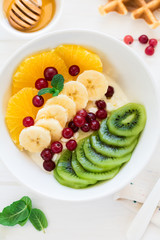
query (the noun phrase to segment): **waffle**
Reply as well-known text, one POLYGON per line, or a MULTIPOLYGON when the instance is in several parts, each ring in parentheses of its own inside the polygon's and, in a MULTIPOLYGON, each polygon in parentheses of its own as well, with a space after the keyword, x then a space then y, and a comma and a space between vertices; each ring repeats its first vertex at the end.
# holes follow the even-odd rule
POLYGON ((109 0, 108 3, 107 2, 104 6, 100 6, 99 8, 99 12, 100 10, 101 15, 104 15, 110 12, 116 11, 116 12, 120 14, 125 15, 129 12, 128 11, 125 5, 125 3, 129 0, 109 0))
POLYGON ((116 12, 120 14, 125 15, 129 12, 131 12, 131 15, 133 19, 144 19, 149 26, 149 27, 154 28, 155 28, 160 25, 160 22, 156 17, 154 13, 156 10, 160 9, 160 0, 109 0, 104 6, 100 6, 99 10, 102 16, 110 12, 116 11, 116 12))

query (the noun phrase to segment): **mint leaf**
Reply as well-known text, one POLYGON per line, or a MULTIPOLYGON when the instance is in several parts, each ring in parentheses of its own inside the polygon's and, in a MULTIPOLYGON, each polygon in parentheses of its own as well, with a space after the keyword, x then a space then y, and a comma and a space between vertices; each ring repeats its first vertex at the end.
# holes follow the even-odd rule
POLYGON ((58 96, 59 92, 59 90, 54 89, 54 93, 53 91, 52 96, 58 96))
POLYGON ((31 199, 27 196, 25 196, 20 199, 20 200, 24 201, 26 204, 29 211, 33 210, 32 209, 32 203, 31 199))
POLYGON ((64 86, 64 79, 62 75, 60 74, 56 74, 53 78, 51 82, 51 86, 57 90, 59 90, 59 92, 61 92, 64 86))
POLYGON ((40 90, 39 89, 38 95, 40 96, 44 94, 48 93, 52 94, 53 92, 53 88, 44 88, 40 90))
POLYGON ((18 223, 20 226, 24 226, 27 222, 30 215, 25 219, 26 220, 21 221, 18 223))
POLYGON ((30 198, 26 196, 22 197, 21 200, 25 202, 27 206, 29 213, 29 214, 25 220, 20 222, 19 221, 19 225, 24 226, 28 220, 32 209, 32 202, 30 198))
POLYGON ((0 224, 4 225, 5 226, 13 226, 17 224, 22 221, 23 221, 28 217, 29 213, 29 211, 25 202, 21 200, 14 202, 9 206, 8 206, 5 208, 3 210, 0 214, 0 224))
POLYGON ((35 208, 33 209, 32 209, 29 219, 33 226, 39 231, 43 230, 43 232, 45 232, 44 229, 47 228, 48 224, 48 222, 45 215, 44 214, 41 210, 35 208))

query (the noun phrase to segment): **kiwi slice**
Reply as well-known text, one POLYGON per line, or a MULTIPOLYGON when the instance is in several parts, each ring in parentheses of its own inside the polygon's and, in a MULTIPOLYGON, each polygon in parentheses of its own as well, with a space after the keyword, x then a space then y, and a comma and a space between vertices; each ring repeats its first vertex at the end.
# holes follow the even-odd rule
POLYGON ((63 178, 59 176, 56 169, 54 169, 54 176, 57 181, 62 185, 73 188, 78 189, 83 188, 85 188, 89 185, 83 184, 78 184, 71 181, 67 181, 63 179, 63 178))
POLYGON ((83 185, 83 187, 87 187, 90 184, 95 184, 96 182, 97 181, 90 179, 92 180, 87 180, 79 178, 74 171, 71 164, 72 154, 72 152, 68 150, 65 150, 62 154, 59 160, 58 161, 56 168, 56 170, 59 176, 67 182, 71 182, 74 184, 71 186, 78 185, 83 185))
POLYGON ((85 139, 80 140, 78 144, 78 146, 76 150, 77 159, 82 166, 86 171, 98 173, 104 172, 109 169, 106 169, 103 167, 96 166, 96 165, 89 161, 86 157, 83 149, 84 143, 88 138, 83 138, 85 139))
POLYGON ((131 145, 124 147, 120 147, 110 146, 103 143, 101 141, 98 135, 96 134, 95 134, 91 136, 91 139, 90 137, 92 147, 96 152, 101 154, 105 156, 112 157, 122 157, 133 151, 136 145, 138 140, 136 138, 134 141, 131 145))
POLYGON ((75 172, 79 178, 91 180, 107 180, 112 178, 119 172, 120 168, 120 167, 115 168, 115 169, 100 173, 96 173, 90 172, 85 170, 78 161, 76 155, 75 151, 73 154, 72 152, 72 166, 75 172))
POLYGON ((123 164, 124 163, 129 161, 132 155, 132 153, 130 153, 126 155, 123 157, 119 158, 107 157, 100 154, 95 151, 92 147, 90 141, 90 139, 86 139, 83 147, 85 155, 89 161, 98 166, 102 168, 104 168, 108 170, 113 169, 123 164))
POLYGON ((100 140, 106 144, 110 145, 115 146, 121 147, 130 145, 135 139, 137 136, 126 137, 124 136, 118 136, 111 133, 110 132, 107 125, 108 119, 105 119, 101 122, 101 126, 98 132, 100 140))
POLYGON ((126 137, 137 135, 144 129, 146 121, 146 112, 144 106, 140 104, 134 103, 130 103, 125 105, 124 106, 119 108, 111 113, 111 115, 108 120, 107 124, 110 132, 115 135, 122 136, 128 136, 126 137))

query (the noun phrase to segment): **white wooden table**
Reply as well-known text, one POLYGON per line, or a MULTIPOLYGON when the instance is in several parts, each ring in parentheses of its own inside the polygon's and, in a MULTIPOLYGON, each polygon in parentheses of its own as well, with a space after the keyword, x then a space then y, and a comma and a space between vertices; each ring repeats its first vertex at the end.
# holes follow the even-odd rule
MULTIPOLYGON (((2 162, 0 162, 0 210, 8 204, 15 200, 19 200, 23 195, 27 195, 31 197, 35 206, 41 208, 46 214, 49 222, 49 226, 45 234, 38 232, 28 222, 25 227, 16 226, 12 228, 0 226, 0 240, 26 240, 30 239, 39 240, 49 240, 53 239, 60 240, 99 240, 125 240, 125 234, 128 227, 134 216, 134 214, 127 210, 119 203, 114 201, 112 196, 94 201, 79 203, 73 203, 61 202, 46 198, 31 191, 15 179, 2 162)), ((133 21, 129 16, 119 16, 116 12, 104 17, 100 16, 97 9, 100 4, 105 3, 105 0, 65 0, 64 3, 63 12, 59 21, 53 30, 57 30, 71 28, 97 30, 111 35, 122 40, 126 34, 132 34, 136 39, 142 34, 146 34, 150 37, 156 38, 160 38, 160 27, 155 30, 151 30, 142 20, 133 21)), ((160 41, 158 46, 153 57, 147 57, 144 53, 144 46, 141 45, 136 41, 131 47, 144 59, 157 83, 157 87, 160 88, 160 41)), ((7 33, 0 27, 0 67, 8 57, 19 47, 26 42, 23 40, 15 39, 7 33)), ((160 229, 151 224, 142 240, 160 240, 160 229)), ((158 162, 160 154, 160 150, 157 149, 150 165, 154 166, 154 163, 158 162)), ((3 79, 0 79, 0 84, 3 84, 3 79)))

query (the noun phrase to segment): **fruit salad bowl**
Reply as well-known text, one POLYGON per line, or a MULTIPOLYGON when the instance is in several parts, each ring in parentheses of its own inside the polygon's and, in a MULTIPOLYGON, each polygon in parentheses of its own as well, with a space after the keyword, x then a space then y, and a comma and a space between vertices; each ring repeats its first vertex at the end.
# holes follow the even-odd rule
POLYGON ((159 129, 159 101, 156 83, 148 71, 147 67, 139 57, 127 46, 123 43, 109 36, 96 32, 81 30, 68 30, 66 31, 59 31, 42 36, 28 43, 17 51, 6 63, 1 69, 0 74, 1 83, 0 106, 0 158, 14 175, 24 184, 33 190, 48 197, 59 200, 72 201, 76 201, 91 200, 112 194, 119 190, 132 180, 145 166, 151 158, 158 142, 160 130, 159 129), (108 181, 104 181, 91 187, 83 189, 74 189, 60 185, 52 175, 45 172, 35 164, 25 152, 21 152, 12 141, 8 132, 5 121, 5 117, 8 100, 11 94, 12 75, 17 67, 26 56, 31 56, 35 53, 54 48, 61 44, 75 44, 83 46, 99 55, 103 63, 104 73, 109 74, 118 84, 126 95, 130 102, 137 102, 143 104, 145 107, 147 115, 147 120, 145 128, 142 134, 129 162, 123 166, 118 174, 112 179, 108 181))

